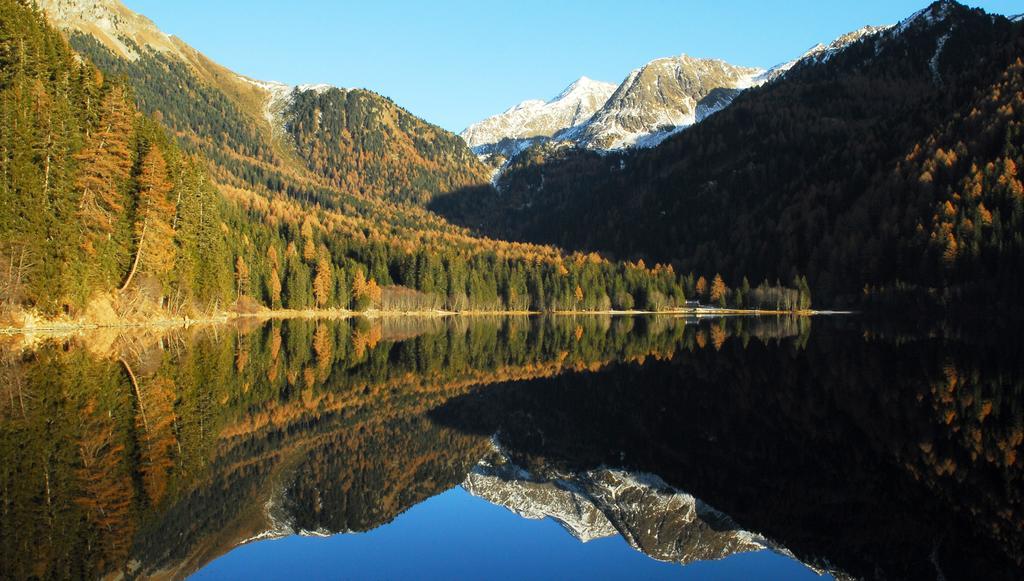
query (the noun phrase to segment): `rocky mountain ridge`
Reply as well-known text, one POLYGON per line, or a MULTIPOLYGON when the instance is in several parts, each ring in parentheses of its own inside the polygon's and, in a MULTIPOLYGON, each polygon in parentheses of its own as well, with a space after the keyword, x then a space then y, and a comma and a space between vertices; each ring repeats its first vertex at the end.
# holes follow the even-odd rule
POLYGON ((889 30, 891 26, 866 26, 839 37, 827 44, 816 44, 799 57, 766 70, 733 65, 717 59, 696 58, 686 55, 656 59, 632 71, 586 119, 577 118, 554 131, 558 124, 547 122, 548 108, 564 106, 558 101, 562 96, 550 101, 530 100, 519 104, 502 113, 472 125, 460 134, 477 154, 483 157, 498 155, 507 160, 533 145, 550 141, 560 142, 598 151, 654 147, 670 136, 725 108, 744 90, 776 80, 799 63, 823 62, 861 39, 889 30))
POLYGON ((757 76, 764 72, 760 69, 734 66, 721 60, 696 58, 684 54, 679 56, 657 59, 631 72, 604 106, 583 126, 563 133, 559 138, 574 141, 588 149, 611 150, 635 146, 654 146, 671 132, 698 122, 723 107, 742 90, 753 85, 757 76))
POLYGON ((43 0, 40 6, 51 23, 67 33, 73 47, 96 64, 108 75, 124 76, 133 87, 137 103, 146 115, 160 114, 163 123, 187 145, 198 148, 220 168, 213 173, 232 186, 282 192, 307 200, 310 189, 331 188, 322 201, 336 204, 348 196, 374 201, 423 203, 437 195, 487 184, 489 173, 458 137, 413 115, 383 95, 364 89, 344 89, 324 84, 287 85, 279 82, 257 80, 222 67, 179 39, 161 31, 152 21, 131 11, 118 0, 43 0))
POLYGON ((510 157, 526 146, 538 140, 553 137, 558 133, 575 127, 589 120, 595 112, 605 104, 618 87, 614 84, 596 81, 584 76, 576 80, 557 96, 549 100, 529 100, 516 105, 502 113, 472 125, 459 134, 479 156, 500 153, 506 157, 510 157))
POLYGON ((727 516, 690 495, 672 488, 655 475, 641 474, 610 468, 603 468, 576 474, 566 474, 554 470, 544 474, 534 474, 517 465, 497 448, 467 475, 462 487, 473 495, 508 509, 521 517, 535 520, 551 518, 582 543, 619 534, 634 548, 659 561, 686 564, 701 560, 721 559, 735 554, 768 549, 784 551, 758 535, 742 530, 727 516))
POLYGON ((182 43, 172 36, 163 32, 149 19, 128 9, 119 0, 36 0, 37 5, 47 14, 50 21, 60 29, 80 31, 94 36, 118 55, 129 60, 136 60, 140 57, 138 46, 145 46, 161 52, 173 54, 185 59, 182 43))
POLYGON ((868 37, 876 35, 891 29, 892 25, 874 26, 869 25, 842 35, 826 45, 820 43, 812 47, 797 59, 773 67, 764 73, 758 80, 761 83, 774 81, 790 70, 799 63, 815 63, 826 62, 840 52, 854 43, 868 37))

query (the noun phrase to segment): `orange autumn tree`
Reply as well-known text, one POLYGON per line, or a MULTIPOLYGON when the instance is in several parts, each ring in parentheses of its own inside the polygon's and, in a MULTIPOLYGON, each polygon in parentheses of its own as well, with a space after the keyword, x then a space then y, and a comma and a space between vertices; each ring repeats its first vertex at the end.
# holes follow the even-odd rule
POLYGON ((158 147, 151 147, 143 159, 139 177, 138 204, 134 230, 137 242, 133 266, 121 290, 129 287, 140 266, 147 271, 160 276, 166 275, 174 266, 176 247, 171 222, 176 211, 176 205, 167 198, 173 188, 173 184, 168 179, 166 162, 158 147))
POLYGON ((716 274, 711 285, 710 296, 710 300, 720 306, 724 307, 727 295, 729 290, 720 274, 716 274))
POLYGON ((365 275, 362 269, 357 269, 353 278, 352 289, 356 310, 363 311, 379 305, 382 297, 382 291, 377 282, 372 278, 367 280, 365 275))
POLYGON ((313 282, 313 291, 316 305, 319 309, 327 306, 331 298, 331 292, 333 285, 332 269, 329 255, 324 248, 320 253, 316 266, 316 273, 313 282))
POLYGON ((696 283, 695 289, 696 293, 699 297, 705 297, 707 294, 708 287, 706 278, 704 276, 700 276, 696 283))
POLYGON ((77 213, 84 230, 83 248, 90 257, 101 253, 114 232, 116 224, 126 205, 125 189, 130 176, 133 162, 130 142, 133 132, 134 110, 123 89, 115 88, 103 100, 100 107, 100 127, 87 138, 85 148, 75 157, 81 170, 75 185, 80 194, 77 213))
POLYGON ((236 283, 237 293, 239 297, 246 296, 250 293, 250 271, 243 257, 239 255, 236 260, 235 271, 236 269, 236 283))

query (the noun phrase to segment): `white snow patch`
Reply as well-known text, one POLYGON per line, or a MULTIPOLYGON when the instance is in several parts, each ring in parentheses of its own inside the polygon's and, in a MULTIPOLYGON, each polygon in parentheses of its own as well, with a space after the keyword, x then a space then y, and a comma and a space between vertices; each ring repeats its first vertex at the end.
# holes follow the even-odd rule
POLYGON ((951 2, 943 1, 937 7, 937 12, 933 13, 931 5, 916 12, 906 19, 902 21, 893 28, 893 34, 898 35, 902 34, 916 24, 921 23, 926 25, 930 25, 945 19, 948 15, 951 7, 951 2))
POLYGON ((319 83, 317 84, 301 84, 295 87, 295 91, 300 93, 311 92, 321 95, 332 89, 337 87, 327 84, 319 83))
POLYGON ((880 26, 866 26, 838 37, 827 45, 819 43, 807 50, 798 58, 775 66, 756 78, 754 82, 758 85, 774 81, 782 77, 797 64, 812 62, 827 62, 835 56, 856 42, 862 39, 872 37, 893 28, 893 25, 884 25, 880 26))
POLYGON ((237 78, 261 89, 267 93, 264 103, 263 114, 272 131, 275 136, 284 133, 286 129, 284 115, 298 93, 313 92, 319 96, 334 88, 340 88, 327 84, 302 84, 295 86, 275 81, 263 81, 254 79, 238 74, 237 78))
POLYGON ((467 127, 460 135, 471 148, 496 144, 505 139, 527 139, 541 137, 550 137, 587 121, 595 111, 605 104, 617 87, 612 84, 593 80, 584 76, 575 81, 553 98, 547 101, 536 99, 524 101, 496 115, 467 127))
POLYGON ((939 38, 937 42, 936 50, 929 62, 929 67, 936 83, 941 83, 941 75, 939 69, 939 60, 945 45, 951 35, 952 31, 949 31, 939 38))

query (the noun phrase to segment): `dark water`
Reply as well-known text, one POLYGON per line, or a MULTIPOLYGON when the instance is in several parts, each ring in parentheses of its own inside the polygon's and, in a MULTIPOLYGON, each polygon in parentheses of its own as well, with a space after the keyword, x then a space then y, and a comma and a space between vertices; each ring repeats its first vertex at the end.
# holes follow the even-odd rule
POLYGON ((908 329, 847 318, 753 319, 606 318, 581 317, 261 323, 152 334, 94 333, 60 341, 11 340, 0 352, 0 578, 188 577, 202 578, 708 578, 727 579, 908 578, 1019 579, 1024 563, 1024 349, 1016 334, 931 323, 908 329))

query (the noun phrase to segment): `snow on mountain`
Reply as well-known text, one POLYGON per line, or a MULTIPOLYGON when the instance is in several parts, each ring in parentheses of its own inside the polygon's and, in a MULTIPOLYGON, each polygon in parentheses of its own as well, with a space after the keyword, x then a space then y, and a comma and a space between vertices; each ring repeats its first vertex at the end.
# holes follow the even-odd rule
POLYGON ((742 530, 727 516, 690 495, 672 488, 656 476, 606 468, 570 474, 553 471, 542 475, 530 473, 514 464, 499 450, 473 468, 462 484, 463 488, 474 495, 506 508, 525 518, 536 519, 551 518, 582 542, 619 534, 633 547, 657 560, 684 564, 699 560, 720 559, 734 554, 773 548, 768 541, 759 536, 742 530))
POLYGON ((129 10, 117 0, 35 0, 51 21, 60 29, 77 31, 92 35, 117 54, 129 60, 135 60, 140 57, 132 43, 138 46, 145 46, 161 52, 170 53, 185 59, 181 44, 173 37, 163 32, 150 20, 129 10))
POLYGON ((300 93, 313 92, 320 95, 338 87, 329 84, 321 83, 314 84, 303 84, 297 85, 294 89, 300 93))
POLYGON ((828 44, 815 45, 798 58, 766 70, 735 66, 716 59, 698 59, 687 56, 658 59, 632 72, 605 105, 589 122, 561 133, 555 138, 571 140, 591 149, 609 150, 627 147, 653 147, 675 134, 725 108, 744 90, 776 80, 798 64, 827 62, 835 55, 858 41, 891 30, 893 26, 866 26, 837 38, 828 44))
POLYGON ((319 95, 337 87, 327 84, 310 84, 290 85, 275 81, 263 81, 249 78, 242 75, 237 75, 237 79, 256 87, 265 92, 263 111, 264 118, 270 126, 275 136, 285 134, 286 114, 296 95, 308 92, 313 92, 319 95))
POLYGON ((152 50, 172 56, 190 65, 205 79, 218 82, 232 79, 257 92, 257 100, 263 99, 262 115, 276 135, 283 134, 284 115, 295 94, 313 91, 319 94, 335 87, 325 84, 305 84, 294 86, 272 81, 262 81, 235 74, 213 63, 178 39, 161 31, 151 20, 130 10, 118 0, 36 0, 52 24, 64 30, 91 35, 119 56, 131 61, 140 59, 140 50, 152 50))
POLYGON ((761 69, 735 66, 717 59, 703 59, 682 55, 675 57, 657 59, 631 72, 605 104, 588 122, 559 134, 556 138, 573 140, 585 147, 602 150, 618 149, 641 144, 651 146, 661 142, 656 136, 660 134, 666 137, 674 131, 694 124, 728 104, 740 91, 753 85, 757 76, 763 73, 761 69))
POLYGON ((811 48, 798 58, 773 67, 757 78, 756 83, 761 84, 773 81, 781 77, 799 63, 817 63, 829 61, 832 57, 851 45, 865 38, 873 36, 892 29, 892 24, 882 26, 866 26, 840 36, 827 45, 820 43, 811 48))
POLYGON ((501 113, 469 126, 460 134, 470 147, 480 154, 505 140, 504 149, 515 149, 535 138, 548 138, 563 130, 570 128, 586 121, 604 104, 616 89, 615 85, 590 79, 584 76, 575 81, 557 96, 547 101, 539 100, 525 101, 501 113))
POLYGON ((940 0, 916 12, 892 28, 894 34, 902 34, 912 27, 919 25, 928 26, 945 20, 956 3, 949 0, 940 0))
POLYGON ((585 77, 551 101, 532 100, 521 103, 500 114, 470 126, 461 135, 480 157, 498 154, 507 159, 537 143, 554 140, 597 150, 654 147, 669 137, 725 108, 744 90, 777 80, 798 64, 826 62, 845 48, 865 38, 890 30, 893 26, 866 26, 834 39, 830 43, 816 45, 797 58, 767 70, 735 66, 720 60, 695 58, 686 55, 657 59, 631 72, 619 86, 610 91, 611 84, 591 82, 588 105, 605 101, 591 110, 592 116, 586 117, 589 108, 581 104, 577 92, 585 77))

